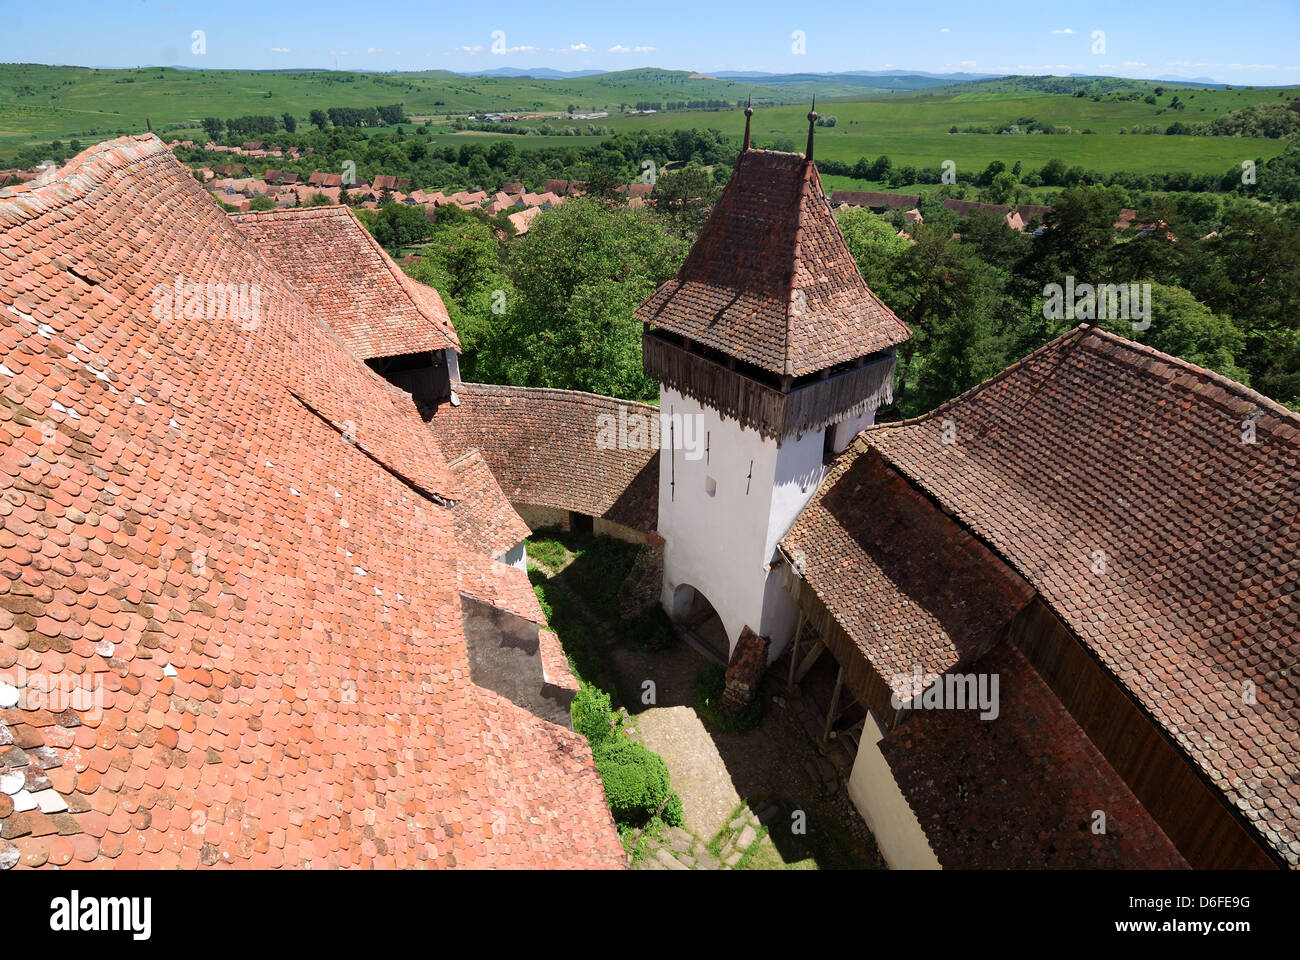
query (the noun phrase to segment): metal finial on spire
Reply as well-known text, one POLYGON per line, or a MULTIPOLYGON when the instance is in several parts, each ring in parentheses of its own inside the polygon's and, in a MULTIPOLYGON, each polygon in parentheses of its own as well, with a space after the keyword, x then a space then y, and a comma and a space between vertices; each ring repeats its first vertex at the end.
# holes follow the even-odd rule
POLYGON ((751 138, 750 133, 750 122, 754 112, 752 106, 752 94, 750 94, 747 101, 747 105, 744 111, 746 119, 745 131, 742 152, 750 149, 751 138))
POLYGON ((819 116, 815 110, 815 95, 812 102, 812 108, 807 116, 809 123, 809 127, 807 143, 805 154, 806 161, 813 161, 814 131, 815 124, 819 116))

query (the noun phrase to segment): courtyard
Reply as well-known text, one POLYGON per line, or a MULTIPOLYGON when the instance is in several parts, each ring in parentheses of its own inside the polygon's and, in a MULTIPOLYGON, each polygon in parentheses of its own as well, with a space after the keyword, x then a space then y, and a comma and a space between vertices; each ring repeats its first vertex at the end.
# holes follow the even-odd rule
POLYGON ((702 691, 722 668, 701 648, 681 637, 649 597, 657 597, 656 578, 647 566, 653 551, 604 537, 544 531, 528 542, 530 575, 579 678, 602 688, 630 719, 631 736, 662 757, 682 803, 683 824, 672 827, 653 819, 644 828, 623 831, 632 866, 643 869, 845 869, 884 868, 869 831, 844 791, 843 779, 848 773, 844 750, 820 750, 817 742, 830 694, 825 675, 813 670, 797 690, 786 688, 783 660, 768 670, 760 692, 762 706, 723 730, 714 711, 700 708, 702 691))

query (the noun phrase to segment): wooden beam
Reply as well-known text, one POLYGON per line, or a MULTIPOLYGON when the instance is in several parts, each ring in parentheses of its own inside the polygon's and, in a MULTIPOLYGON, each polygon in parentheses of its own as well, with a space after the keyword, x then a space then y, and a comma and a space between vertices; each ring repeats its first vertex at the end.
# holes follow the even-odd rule
POLYGON ((801 610, 799 615, 796 633, 792 642, 789 673, 787 682, 790 687, 794 687, 794 677, 797 661, 799 645, 802 633, 805 627, 806 619, 801 610))
POLYGON ((827 648, 824 640, 818 638, 805 657, 795 674, 794 680, 795 684, 800 683, 821 655, 827 648))
POLYGON ((844 667, 841 665, 838 670, 832 698, 827 714, 825 727, 822 740, 824 741, 828 740, 834 721, 837 717, 837 710, 844 677, 844 667))

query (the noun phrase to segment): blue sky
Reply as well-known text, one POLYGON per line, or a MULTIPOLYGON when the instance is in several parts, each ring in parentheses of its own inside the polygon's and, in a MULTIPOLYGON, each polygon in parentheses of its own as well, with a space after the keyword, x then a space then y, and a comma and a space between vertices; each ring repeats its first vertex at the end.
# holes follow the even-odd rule
POLYGON ((1300 0, 1252 0, 1238 4, 1199 0, 1098 0, 1086 3, 1010 0, 971 3, 833 2, 816 3, 656 0, 655 4, 582 0, 547 4, 510 0, 455 4, 393 0, 370 4, 339 0, 187 3, 150 0, 61 0, 54 16, 43 2, 0 0, 0 60, 107 66, 174 64, 216 68, 332 67, 373 70, 530 68, 615 69, 655 66, 674 69, 797 72, 896 69, 943 72, 1091 74, 1206 77, 1235 84, 1300 84, 1300 0), (204 30, 206 54, 192 53, 195 30, 204 30), (1104 31, 1105 50, 1094 52, 1094 31, 1104 31), (802 31, 804 53, 796 53, 795 31, 802 31))

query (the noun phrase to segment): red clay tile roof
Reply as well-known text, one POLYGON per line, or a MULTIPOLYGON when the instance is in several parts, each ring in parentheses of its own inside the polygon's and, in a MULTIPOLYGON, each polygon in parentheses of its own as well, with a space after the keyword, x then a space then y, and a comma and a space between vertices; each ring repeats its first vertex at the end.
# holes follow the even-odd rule
POLYGON ((460 406, 440 405, 431 425, 448 455, 454 457, 478 447, 510 501, 574 511, 604 518, 641 531, 652 531, 658 522, 658 450, 602 449, 597 445, 602 415, 618 418, 622 409, 629 415, 651 417, 658 423, 658 407, 572 391, 465 383, 454 384, 460 406))
POLYGON ((977 540, 934 508, 932 504, 859 442, 837 460, 815 496, 781 544, 802 571, 805 579, 886 684, 900 675, 910 678, 918 665, 923 674, 941 673, 987 649, 1003 626, 1033 597, 1033 590, 977 540))
POLYGON ((377 461, 407 447, 425 462, 403 470, 436 491, 455 487, 435 445, 404 439, 426 431, 408 405, 346 352, 155 137, 115 140, 82 153, 49 184, 0 192, 0 765, 0 866, 89 863, 113 866, 619 866, 624 855, 584 740, 469 682, 452 511, 428 499, 377 461), (247 283, 261 291, 259 323, 153 314, 177 274, 196 282, 247 283), (53 709, 14 683, 20 669, 83 687, 90 696, 53 709), (355 421, 356 443, 331 423, 355 421))
POLYGON ((1186 861, 1019 651, 1004 641, 974 664, 972 671, 999 675, 997 718, 981 719, 978 711, 946 709, 914 711, 878 745, 942 866, 960 869, 1099 869, 1103 868, 1188 869, 1186 861), (1092 811, 1105 811, 1107 832, 1094 835, 1092 811))
POLYGON ((461 594, 477 599, 543 627, 546 623, 545 615, 526 571, 482 555, 462 552, 458 564, 458 586, 461 594))
POLYGON ((545 628, 539 631, 539 650, 543 668, 543 677, 546 683, 576 693, 579 688, 579 683, 573 673, 557 635, 545 628))
POLYGON ((1081 326, 923 418, 869 428, 864 439, 1009 562, 1287 862, 1300 864, 1300 717, 1292 674, 1300 653, 1300 416, 1226 378, 1103 331, 1081 326), (1251 683, 1258 703, 1242 702, 1251 683))
POLYGON ((463 545, 477 553, 496 558, 507 552, 529 536, 530 530, 510 504, 480 451, 476 448, 448 462, 448 467, 460 483, 462 490, 461 498, 452 509, 458 539, 463 545))
POLYGON ((956 212, 960 216, 968 216, 977 211, 988 211, 1001 216, 1005 215, 1012 210, 1011 206, 953 199, 948 199, 942 204, 942 208, 956 212))
POLYGON ((858 271, 824 195, 817 168, 800 155, 753 150, 742 153, 734 173, 675 279, 668 281, 635 312, 641 321, 686 337, 779 375, 799 376, 889 348, 909 338, 909 330, 869 289, 858 271))
POLYGON ((231 217, 235 224, 302 297, 315 314, 325 320, 354 356, 364 359, 459 347, 447 310, 436 290, 411 279, 394 263, 346 205, 288 209, 245 214, 231 217))
POLYGON ((378 175, 374 177, 372 185, 373 190, 377 192, 381 191, 386 188, 391 191, 395 191, 404 190, 411 182, 409 178, 400 178, 390 175, 378 175))
POLYGON ((919 206, 921 195, 901 194, 836 189, 831 192, 830 201, 833 205, 842 204, 874 208, 885 207, 895 210, 906 210, 919 206))

